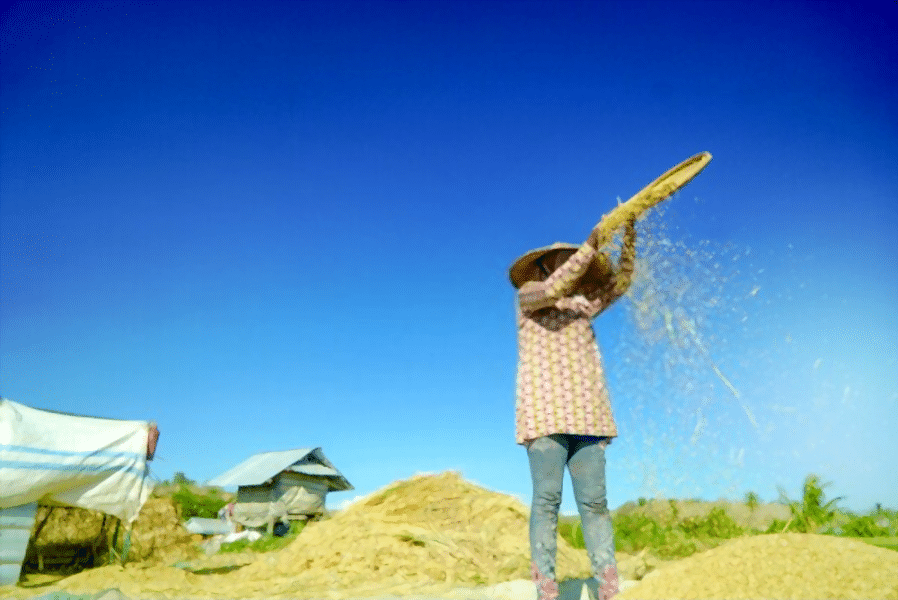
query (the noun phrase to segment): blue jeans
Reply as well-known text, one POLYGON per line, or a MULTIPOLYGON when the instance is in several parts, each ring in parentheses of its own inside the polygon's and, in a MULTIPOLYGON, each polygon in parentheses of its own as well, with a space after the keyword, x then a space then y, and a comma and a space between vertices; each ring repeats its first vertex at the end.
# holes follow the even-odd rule
POLYGON ((582 522, 583 536, 597 585, 602 586, 609 567, 613 568, 614 583, 608 583, 616 586, 617 582, 614 540, 611 517, 607 507, 605 476, 605 451, 598 437, 561 434, 554 434, 533 440, 527 447, 533 486, 533 497, 530 521, 530 542, 535 581, 538 573, 545 580, 555 580, 558 512, 561 504, 563 473, 566 464, 570 472, 575 497, 582 522))

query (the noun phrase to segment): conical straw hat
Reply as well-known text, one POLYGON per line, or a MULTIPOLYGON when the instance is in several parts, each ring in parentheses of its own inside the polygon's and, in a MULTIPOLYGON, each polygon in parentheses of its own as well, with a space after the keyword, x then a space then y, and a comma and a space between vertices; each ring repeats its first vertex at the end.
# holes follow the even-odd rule
MULTIPOLYGON (((509 275, 512 285, 516 288, 520 288, 526 281, 536 281, 539 268, 536 262, 540 259, 554 253, 563 253, 566 260, 580 249, 580 245, 560 242, 556 242, 551 245, 533 249, 518 258, 509 269, 509 275)), ((598 280, 606 278, 609 274, 611 269, 607 257, 599 251, 581 281, 598 280)))

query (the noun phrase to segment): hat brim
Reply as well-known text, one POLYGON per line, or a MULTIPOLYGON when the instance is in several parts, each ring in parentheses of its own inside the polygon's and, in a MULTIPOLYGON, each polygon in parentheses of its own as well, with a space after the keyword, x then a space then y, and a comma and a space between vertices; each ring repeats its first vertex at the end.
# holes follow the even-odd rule
MULTIPOLYGON (((546 258, 553 254, 562 253, 566 254, 565 260, 578 251, 581 246, 559 242, 550 246, 534 249, 524 254, 513 263, 509 270, 509 276, 512 284, 515 288, 519 288, 528 281, 538 281, 542 278, 538 276, 540 271, 537 261, 542 258, 546 258)), ((591 263, 587 271, 581 279, 581 286, 591 283, 600 283, 608 278, 611 272, 610 264, 604 253, 599 252, 591 263)))

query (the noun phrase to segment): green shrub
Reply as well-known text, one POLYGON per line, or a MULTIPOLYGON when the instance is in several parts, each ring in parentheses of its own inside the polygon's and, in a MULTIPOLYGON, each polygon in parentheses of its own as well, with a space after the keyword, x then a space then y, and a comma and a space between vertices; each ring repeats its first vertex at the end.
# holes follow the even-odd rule
POLYGON ((671 521, 672 523, 676 523, 679 518, 679 510, 674 499, 669 499, 668 501, 672 512, 671 521))
POLYGON ((693 555, 701 549, 695 541, 688 538, 682 530, 677 528, 671 528, 666 531, 665 544, 653 551, 660 557, 666 559, 687 557, 693 555))
POLYGON ((585 549, 585 541, 583 535, 581 523, 578 519, 573 521, 561 521, 558 525, 558 532, 559 536, 566 540, 572 547, 579 549, 585 549))
POLYGON ((188 486, 182 484, 177 492, 172 495, 172 499, 180 509, 180 518, 185 521, 193 517, 212 518, 216 518, 219 510, 228 503, 217 490, 213 489, 205 494, 199 494, 195 492, 188 486))
POLYGON ((870 516, 863 516, 859 517, 855 517, 848 521, 842 528, 842 534, 847 536, 860 537, 871 537, 888 536, 890 532, 888 528, 877 525, 875 517, 870 516))
POLYGON ((632 514, 630 515, 620 515, 614 519, 615 545, 617 550, 631 553, 635 553, 645 548, 660 548, 666 546, 671 529, 669 526, 661 526, 655 521, 642 514, 632 514))
POLYGON ((736 523, 722 507, 716 507, 703 517, 690 517, 683 520, 678 526, 688 538, 720 538, 729 539, 743 535, 746 531, 736 523))
POLYGON ((647 548, 651 550, 653 554, 665 559, 687 557, 700 550, 699 545, 693 540, 688 537, 682 529, 669 523, 663 525, 645 515, 635 514, 633 515, 621 515, 614 520, 615 543, 616 550, 631 553, 636 553, 647 548))
POLYGON ((790 502, 789 507, 792 514, 789 520, 784 523, 779 520, 773 520, 766 533, 794 532, 803 533, 817 533, 818 529, 831 523, 835 515, 835 511, 832 507, 841 497, 833 499, 823 504, 824 495, 823 488, 830 484, 821 484, 818 476, 811 474, 806 477, 803 488, 802 502, 790 502))
POLYGON ((176 472, 173 477, 172 483, 179 486, 186 485, 192 485, 196 483, 195 481, 188 478, 186 476, 183 472, 176 472))
POLYGON ((788 524, 787 522, 779 519, 774 518, 768 527, 764 532, 766 534, 779 533, 783 532, 788 524))

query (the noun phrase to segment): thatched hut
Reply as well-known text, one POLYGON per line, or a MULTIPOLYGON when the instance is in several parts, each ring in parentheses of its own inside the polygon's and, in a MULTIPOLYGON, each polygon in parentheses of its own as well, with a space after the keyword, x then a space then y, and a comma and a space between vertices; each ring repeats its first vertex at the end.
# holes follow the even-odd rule
POLYGON ((267 527, 270 532, 275 523, 309 519, 319 516, 324 513, 326 493, 333 491, 345 491, 355 489, 325 456, 320 448, 303 448, 291 450, 256 454, 224 473, 209 481, 209 485, 224 487, 237 487, 237 496, 231 517, 233 521, 249 528, 267 527))

